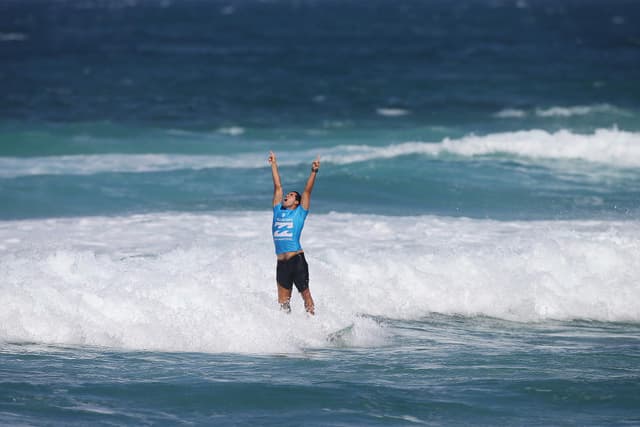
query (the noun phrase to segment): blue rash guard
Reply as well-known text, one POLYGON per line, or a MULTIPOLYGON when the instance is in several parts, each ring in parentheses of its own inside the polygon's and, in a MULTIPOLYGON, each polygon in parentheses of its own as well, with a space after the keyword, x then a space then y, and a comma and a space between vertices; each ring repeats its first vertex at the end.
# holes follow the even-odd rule
POLYGON ((272 231, 276 254, 288 252, 294 252, 302 250, 300 243, 300 239, 305 220, 309 211, 299 205, 296 209, 291 210, 282 208, 281 203, 274 206, 273 211, 273 216, 272 231))

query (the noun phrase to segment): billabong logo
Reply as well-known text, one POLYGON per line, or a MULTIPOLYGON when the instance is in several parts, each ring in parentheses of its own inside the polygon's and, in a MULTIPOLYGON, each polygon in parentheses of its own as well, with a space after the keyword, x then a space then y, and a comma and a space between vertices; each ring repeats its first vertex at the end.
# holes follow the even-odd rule
POLYGON ((273 225, 277 228, 287 228, 289 229, 294 228, 293 222, 292 221, 284 222, 278 221, 273 225))
POLYGON ((274 223, 273 228, 273 235, 274 239, 281 240, 285 239, 290 240, 293 238, 293 232, 290 230, 294 229, 294 222, 290 220, 280 221, 279 220, 274 223))
POLYGON ((284 231, 275 231, 273 235, 275 239, 276 238, 289 238, 293 237, 293 233, 290 231, 286 230, 284 231))

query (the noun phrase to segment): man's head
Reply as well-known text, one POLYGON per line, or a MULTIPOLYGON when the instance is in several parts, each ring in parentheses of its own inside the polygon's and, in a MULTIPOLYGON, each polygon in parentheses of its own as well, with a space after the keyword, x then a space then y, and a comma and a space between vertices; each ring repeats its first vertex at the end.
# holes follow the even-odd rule
POLYGON ((300 204, 301 200, 301 195, 297 191, 293 191, 286 194, 283 199, 282 206, 287 209, 295 209, 300 204))

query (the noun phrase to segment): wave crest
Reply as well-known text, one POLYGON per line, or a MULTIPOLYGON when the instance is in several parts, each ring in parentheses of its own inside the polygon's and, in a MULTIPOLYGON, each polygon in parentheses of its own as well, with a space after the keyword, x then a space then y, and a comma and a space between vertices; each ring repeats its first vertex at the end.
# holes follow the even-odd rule
MULTIPOLYGON (((280 165, 291 166, 307 164, 309 160, 319 154, 326 163, 346 164, 418 154, 433 156, 448 154, 464 157, 508 155, 534 160, 575 160, 626 168, 640 166, 640 133, 628 132, 615 129, 600 129, 591 134, 578 134, 565 130, 552 133, 542 130, 533 130, 490 134, 483 136, 470 135, 459 139, 445 139, 440 142, 408 142, 383 146, 359 145, 344 145, 316 150, 279 153, 280 165)), ((121 154, 77 155, 20 158, 12 157, 0 157, 0 177, 6 178, 37 175, 85 175, 114 172, 127 173, 140 173, 179 170, 195 170, 213 168, 267 168, 267 153, 241 153, 226 155, 138 154, 127 155, 121 154)))

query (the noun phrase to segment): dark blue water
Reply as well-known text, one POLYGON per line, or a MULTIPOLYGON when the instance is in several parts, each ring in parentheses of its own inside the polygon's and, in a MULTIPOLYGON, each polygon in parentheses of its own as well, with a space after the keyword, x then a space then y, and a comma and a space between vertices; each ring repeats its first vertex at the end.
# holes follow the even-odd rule
POLYGON ((380 121, 374 112, 377 107, 408 108, 413 114, 390 125, 397 128, 416 123, 446 125, 483 132, 496 128, 486 122, 490 115, 506 107, 523 109, 608 103, 635 111, 640 94, 637 83, 640 8, 635 1, 460 1, 454 5, 441 1, 341 1, 261 2, 145 1, 141 2, 107 1, 55 2, 32 0, 24 2, 6 1, 2 4, 3 58, 1 85, 4 98, 0 111, 5 120, 20 120, 65 122, 110 121, 206 129, 239 122, 252 127, 266 128, 321 124, 326 120, 349 120, 366 127, 380 121))

